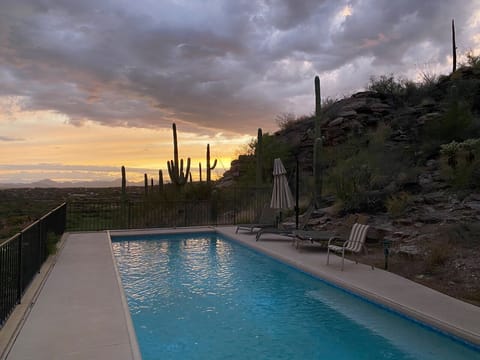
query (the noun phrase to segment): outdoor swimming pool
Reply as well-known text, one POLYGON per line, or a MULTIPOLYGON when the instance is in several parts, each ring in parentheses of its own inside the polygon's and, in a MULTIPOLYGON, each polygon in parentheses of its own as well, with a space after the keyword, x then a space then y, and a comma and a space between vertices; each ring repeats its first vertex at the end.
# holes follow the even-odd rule
POLYGON ((112 238, 112 244, 143 359, 335 359, 480 359, 480 353, 452 339, 352 295, 214 233, 197 233, 195 234, 149 235, 112 238))

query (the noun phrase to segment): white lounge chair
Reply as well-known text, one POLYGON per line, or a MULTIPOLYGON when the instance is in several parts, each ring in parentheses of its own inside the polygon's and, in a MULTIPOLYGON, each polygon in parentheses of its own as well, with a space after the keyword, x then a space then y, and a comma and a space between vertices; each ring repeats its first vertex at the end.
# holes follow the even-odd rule
POLYGON ((337 239, 339 238, 333 237, 329 240, 327 250, 327 266, 329 263, 329 255, 330 251, 338 253, 342 253, 342 265, 341 269, 344 270, 344 264, 345 252, 349 251, 354 254, 358 254, 359 252, 363 250, 367 251, 365 244, 367 233, 369 226, 361 224, 355 223, 352 227, 348 240, 344 241, 342 245, 336 245, 332 243, 339 240, 337 239))

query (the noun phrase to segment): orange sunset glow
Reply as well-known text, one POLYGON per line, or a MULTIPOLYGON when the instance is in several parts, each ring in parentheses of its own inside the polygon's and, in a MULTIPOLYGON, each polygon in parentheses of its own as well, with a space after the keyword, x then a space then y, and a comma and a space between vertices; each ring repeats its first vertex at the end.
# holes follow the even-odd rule
MULTIPOLYGON (((166 162, 173 158, 173 149, 172 130, 168 128, 157 129, 115 127, 105 126, 89 121, 80 126, 74 126, 67 123, 64 116, 47 111, 33 113, 20 111, 9 114, 9 118, 2 117, 0 124, 0 134, 12 140, 0 142, 0 151, 2 158, 0 172, 0 182, 9 182, 20 176, 26 179, 48 178, 57 181, 118 179, 120 175, 120 167, 124 165, 127 169, 128 181, 143 181, 143 173, 156 178, 159 169, 163 169, 166 177, 166 162)), ((218 164, 214 172, 216 178, 229 168, 234 153, 252 138, 248 135, 231 138, 219 133, 212 137, 182 132, 180 124, 178 128, 179 156, 183 158, 191 157, 192 176, 198 179, 198 163, 202 162, 205 167, 206 146, 210 143, 212 159, 218 159, 218 164)))
POLYGON ((312 114, 314 108, 313 79, 317 75, 321 77, 322 98, 326 100, 339 99, 365 88, 372 77, 388 74, 415 80, 426 74, 448 74, 452 64, 451 21, 455 18, 458 59, 464 59, 467 52, 480 53, 480 6, 478 1, 442 2, 430 0, 416 2, 346 1, 267 1, 239 2, 223 0, 211 2, 185 1, 71 1, 3 0, 0 5, 0 184, 27 184, 45 179, 60 181, 112 181, 120 178, 120 166, 126 166, 128 181, 142 181, 144 172, 155 179, 162 168, 167 182, 166 161, 173 158, 172 123, 177 124, 180 158, 191 158, 193 179, 198 179, 198 163, 205 167, 206 145, 211 144, 211 157, 219 162, 212 175, 217 178, 230 168, 230 163, 256 135, 258 127, 271 134, 279 128, 278 119, 287 114, 294 118, 312 114))

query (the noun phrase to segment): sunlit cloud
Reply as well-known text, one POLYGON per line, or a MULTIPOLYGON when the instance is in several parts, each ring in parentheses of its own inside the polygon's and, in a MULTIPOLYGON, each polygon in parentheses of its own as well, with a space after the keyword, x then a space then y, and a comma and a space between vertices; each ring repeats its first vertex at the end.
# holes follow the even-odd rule
POLYGON ((11 142, 18 141, 22 141, 25 139, 12 137, 4 136, 0 136, 0 142, 11 142))
MULTIPOLYGON (((323 98, 338 98, 365 88, 372 75, 394 74, 416 80, 422 72, 447 73, 451 68, 450 21, 455 18, 459 61, 469 49, 475 54, 480 54, 480 6, 476 0, 460 0, 453 2, 428 0, 422 1, 350 0, 328 1, 308 0, 240 1, 220 0, 216 2, 128 0, 109 1, 95 0, 72 1, 2 0, 0 8, 0 163, 4 166, 46 164, 91 167, 91 178, 112 178, 116 172, 101 171, 94 167, 130 167, 132 176, 143 176, 142 172, 133 169, 150 169, 152 178, 173 157, 171 123, 177 124, 181 158, 191 157, 193 177, 197 175, 198 162, 205 162, 206 145, 211 144, 212 157, 218 158, 217 175, 228 168, 235 153, 254 137, 258 128, 271 132, 277 130, 276 117, 281 114, 310 115, 313 110, 313 79, 316 74, 321 76, 323 98)), ((9 179, 53 178, 88 177, 88 170, 76 169, 11 169, 9 179)))

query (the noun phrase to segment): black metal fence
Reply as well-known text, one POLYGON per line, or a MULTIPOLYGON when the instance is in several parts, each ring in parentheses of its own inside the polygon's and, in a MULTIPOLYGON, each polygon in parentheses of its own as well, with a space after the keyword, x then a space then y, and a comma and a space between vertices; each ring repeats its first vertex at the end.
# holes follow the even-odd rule
POLYGON ((271 187, 262 188, 241 188, 213 191, 207 200, 183 201, 169 201, 156 197, 146 197, 141 200, 132 201, 92 200, 77 200, 64 203, 0 245, 0 330, 7 318, 21 299, 26 289, 49 255, 48 248, 49 237, 53 234, 60 235, 65 231, 94 231, 112 229, 127 229, 219 225, 228 225, 253 222, 262 207, 269 205, 271 194, 271 187))
POLYGON ((65 231, 66 221, 66 212, 67 208, 66 203, 64 203, 0 245, 0 329, 2 328, 6 320, 15 307, 20 301, 26 289, 49 255, 47 245, 49 236, 59 236, 65 231))
POLYGON ((271 188, 237 188, 226 193, 214 192, 209 200, 185 201, 165 201, 147 198, 142 201, 75 201, 68 202, 67 211, 67 231, 93 231, 111 229, 122 229, 174 227, 216 225, 228 225, 253 221, 262 207, 269 203, 271 195, 271 188))

